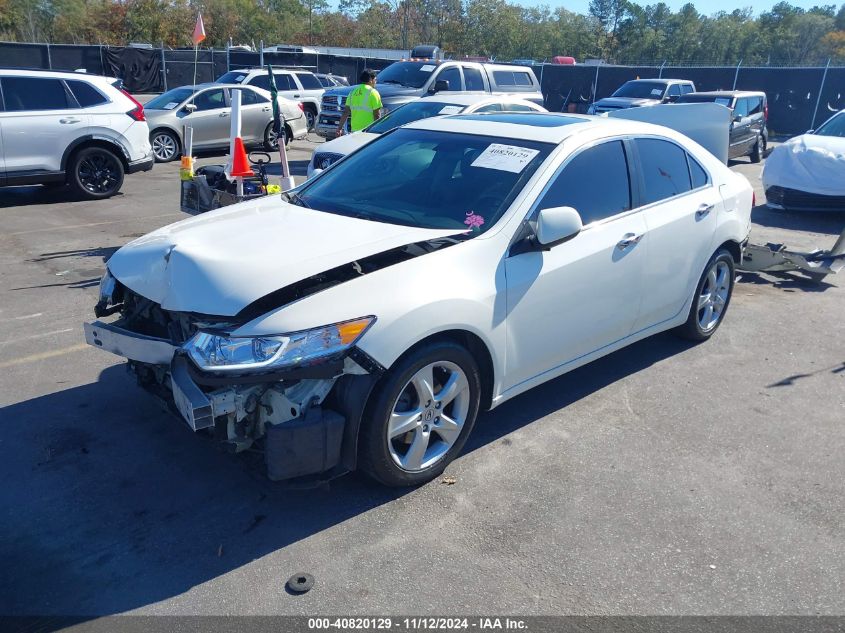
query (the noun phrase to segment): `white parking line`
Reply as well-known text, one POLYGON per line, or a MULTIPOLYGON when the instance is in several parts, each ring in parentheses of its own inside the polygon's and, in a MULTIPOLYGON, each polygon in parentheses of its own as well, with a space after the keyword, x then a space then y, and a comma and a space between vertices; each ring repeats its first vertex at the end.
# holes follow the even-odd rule
POLYGON ((11 343, 46 337, 58 334, 74 331, 76 328, 68 328, 64 329, 58 330, 42 333, 10 339, 4 341, 0 341, 0 346, 4 346, 11 343))
POLYGON ((0 362, 0 369, 4 369, 10 367, 18 365, 34 363, 40 361, 81 351, 91 347, 86 343, 84 343, 56 350, 49 351, 12 359, 0 362))

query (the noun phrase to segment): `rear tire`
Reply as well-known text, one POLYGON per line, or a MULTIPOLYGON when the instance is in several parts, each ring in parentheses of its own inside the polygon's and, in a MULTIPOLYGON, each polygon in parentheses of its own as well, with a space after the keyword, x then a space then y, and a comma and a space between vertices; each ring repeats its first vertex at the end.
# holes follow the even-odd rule
POLYGON ((72 157, 67 176, 68 183, 76 194, 87 199, 104 199, 112 196, 120 190, 124 179, 124 168, 122 163, 115 153, 102 147, 87 147, 77 151, 72 157))
POLYGON ((677 335, 692 341, 704 341, 710 338, 718 328, 725 316, 733 292, 735 273, 735 264, 732 256, 726 249, 719 249, 710 259, 696 287, 687 321, 675 330, 677 335))
MULTIPOLYGON (((265 129, 264 136, 263 147, 266 152, 279 151, 278 140, 273 130, 273 124, 271 121, 265 129)), ((282 132, 285 142, 285 147, 289 146, 289 138, 286 126, 283 126, 282 132)))
POLYGON ((761 136, 759 137, 750 155, 750 161, 753 163, 760 163, 763 157, 765 150, 765 143, 761 136))
POLYGON ((306 118, 307 127, 307 131, 310 132, 314 130, 316 124, 317 116, 316 111, 310 106, 305 105, 303 110, 306 118))
POLYGON ((362 470, 381 483, 390 486, 413 486, 426 483, 436 478, 461 451, 476 421, 480 403, 481 383, 480 371, 474 357, 463 347, 451 341, 438 341, 421 346, 400 359, 381 379, 365 411, 359 438, 359 462, 362 470))

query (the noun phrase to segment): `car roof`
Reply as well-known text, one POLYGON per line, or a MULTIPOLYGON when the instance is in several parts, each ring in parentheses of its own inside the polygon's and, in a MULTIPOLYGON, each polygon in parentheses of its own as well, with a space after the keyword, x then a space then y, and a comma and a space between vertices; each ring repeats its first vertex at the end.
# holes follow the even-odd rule
POLYGON ((86 78, 92 80, 99 80, 109 82, 117 81, 118 78, 101 75, 88 73, 68 71, 61 71, 37 69, 4 68, 0 67, 0 74, 7 76, 31 76, 35 75, 47 78, 72 79, 77 79, 86 78))
POLYGON ((678 79, 654 78, 639 78, 641 79, 630 80, 625 83, 643 83, 647 82, 652 83, 660 83, 664 84, 679 83, 694 83, 690 80, 678 79))
POLYGON ((450 105, 457 105, 468 106, 477 104, 483 102, 520 101, 521 102, 525 100, 523 95, 502 94, 492 95, 488 93, 478 94, 459 94, 437 93, 439 94, 425 96, 418 100, 422 102, 433 102, 442 103, 450 105))
POLYGON ((721 96, 726 97, 749 96, 765 96, 765 93, 761 91, 751 91, 729 90, 719 90, 717 91, 698 91, 682 96, 694 96, 698 95, 707 96, 719 97, 721 96))
MULTIPOLYGON (((282 66, 271 66, 274 72, 287 72, 294 73, 292 72, 315 74, 313 71, 305 68, 282 66)), ((266 66, 264 67, 257 67, 234 69, 229 72, 242 72, 246 74, 259 71, 266 73, 267 71, 266 66)))
POLYGON ((518 113, 470 114, 428 118, 406 124, 403 128, 462 133, 559 144, 574 134, 592 130, 607 130, 611 133, 628 134, 626 133, 660 134, 670 137, 675 135, 669 130, 659 126, 628 120, 581 115, 550 113, 518 113))

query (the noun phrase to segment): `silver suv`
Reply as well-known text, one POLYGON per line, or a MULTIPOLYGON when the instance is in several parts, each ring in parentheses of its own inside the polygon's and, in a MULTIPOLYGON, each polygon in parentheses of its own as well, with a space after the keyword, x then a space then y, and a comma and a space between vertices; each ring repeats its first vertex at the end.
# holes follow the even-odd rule
MULTIPOLYGON (((298 69, 283 69, 273 68, 274 79, 279 95, 302 103, 309 130, 313 129, 319 115, 322 97, 325 90, 321 82, 312 72, 298 69)), ((238 84, 245 84, 269 90, 269 78, 266 68, 246 68, 228 72, 217 79, 215 83, 238 84)))
POLYGON ((0 70, 0 182, 0 186, 39 184, 57 186, 68 185, 77 195, 90 199, 108 198, 119 191, 126 173, 149 170, 154 165, 144 107, 120 87, 120 81, 113 78, 78 73, 30 70, 0 70))

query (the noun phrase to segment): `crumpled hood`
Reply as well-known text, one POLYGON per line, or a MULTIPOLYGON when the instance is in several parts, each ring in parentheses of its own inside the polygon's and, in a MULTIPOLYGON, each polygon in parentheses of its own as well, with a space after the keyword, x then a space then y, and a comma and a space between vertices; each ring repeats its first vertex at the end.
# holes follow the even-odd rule
POLYGON ((596 107, 628 108, 655 105, 661 103, 661 101, 657 99, 634 98, 622 97, 609 97, 598 100, 595 104, 596 107))
POLYGON ((129 243, 116 252, 108 261, 108 267, 114 277, 131 290, 162 305, 167 310, 232 317, 255 300, 297 281, 364 257, 409 244, 459 233, 454 230, 424 229, 352 218, 308 209, 283 202, 279 196, 269 196, 257 202, 245 202, 167 226, 129 243))
POLYGON ((793 138, 781 145, 774 148, 766 160, 762 174, 764 189, 776 186, 822 195, 845 196, 845 138, 810 134, 806 134, 793 138))

